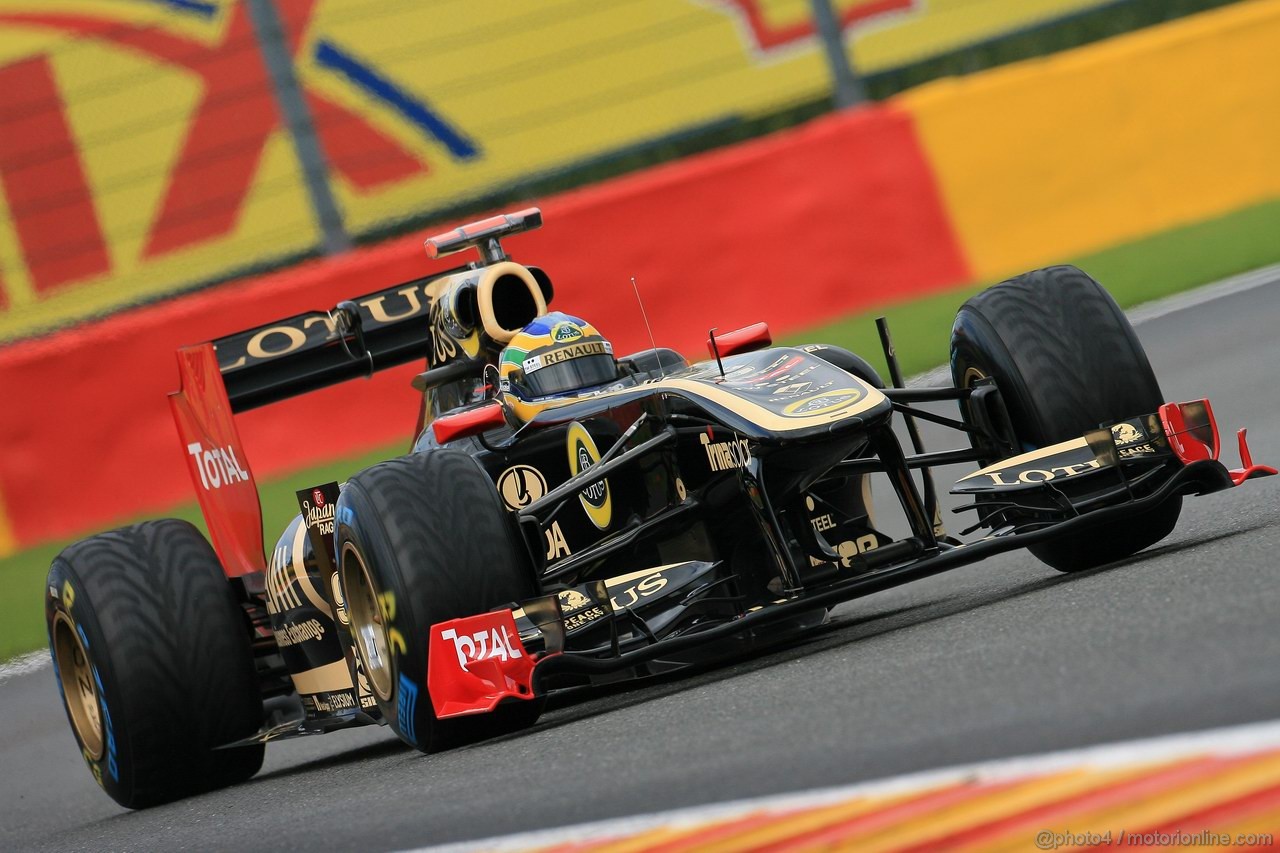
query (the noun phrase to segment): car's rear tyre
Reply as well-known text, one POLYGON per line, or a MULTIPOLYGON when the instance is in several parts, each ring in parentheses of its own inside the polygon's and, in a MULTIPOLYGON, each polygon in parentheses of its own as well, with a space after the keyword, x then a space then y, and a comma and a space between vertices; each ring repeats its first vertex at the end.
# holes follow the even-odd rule
POLYGON ((263 745, 225 749, 216 748, 255 734, 263 716, 246 621, 211 546, 191 524, 176 520, 150 521, 88 538, 63 550, 52 563, 46 589, 45 614, 57 679, 72 729, 91 772, 110 796, 126 808, 143 808, 248 780, 263 761, 263 745))
POLYGON ((472 456, 451 450, 430 450, 379 464, 351 477, 337 504, 337 548, 340 578, 354 642, 381 712, 401 739, 425 752, 435 752, 458 744, 523 728, 535 723, 544 703, 539 698, 504 704, 491 713, 445 720, 437 719, 427 689, 429 631, 433 624, 480 613, 537 595, 529 559, 491 480, 472 456))
MULTIPOLYGON (((992 377, 996 381, 1022 452, 1077 437, 1106 423, 1155 412, 1164 400, 1142 345, 1119 306, 1095 280, 1074 266, 1057 266, 1030 272, 985 290, 966 301, 957 314, 951 337, 951 370, 956 387, 971 387, 979 378, 992 377)), ((1182 500, 1176 496, 1144 514, 1029 547, 1031 552, 1045 563, 1063 572, 1080 571, 1122 559, 1164 538, 1175 527, 1182 500)))

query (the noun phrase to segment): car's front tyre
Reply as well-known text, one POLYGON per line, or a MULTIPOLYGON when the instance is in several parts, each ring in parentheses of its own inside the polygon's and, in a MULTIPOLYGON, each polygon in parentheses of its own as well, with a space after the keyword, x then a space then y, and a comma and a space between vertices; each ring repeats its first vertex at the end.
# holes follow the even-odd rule
POLYGON ((425 752, 435 752, 461 743, 533 725, 541 710, 542 700, 519 700, 486 714, 443 720, 436 717, 427 689, 429 632, 433 624, 481 613, 537 595, 529 559, 491 480, 473 457, 453 450, 433 449, 381 463, 351 477, 338 502, 336 541, 340 579, 355 648, 384 718, 401 739, 425 752))
MULTIPOLYGON (((956 316, 951 339, 951 370, 956 387, 967 388, 983 377, 994 377, 1023 452, 1077 437, 1103 424, 1152 413, 1165 401, 1141 343, 1121 309, 1099 283, 1075 266, 1056 266, 1027 273, 983 291, 965 302, 956 316)), ((1048 565, 1065 572, 1081 571, 1129 556, 1169 535, 1180 515, 1181 497, 1175 495, 1147 513, 1032 546, 1028 550, 1048 565)))

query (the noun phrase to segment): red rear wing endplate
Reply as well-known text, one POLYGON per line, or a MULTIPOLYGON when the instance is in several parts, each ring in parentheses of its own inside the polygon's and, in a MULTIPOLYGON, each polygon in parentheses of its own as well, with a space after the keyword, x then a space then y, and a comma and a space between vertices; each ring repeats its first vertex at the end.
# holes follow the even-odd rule
POLYGON ((180 390, 168 396, 196 494, 208 526, 213 545, 228 577, 236 577, 265 570, 261 507, 258 493, 233 417, 232 408, 222 379, 213 345, 206 343, 178 349, 180 390))

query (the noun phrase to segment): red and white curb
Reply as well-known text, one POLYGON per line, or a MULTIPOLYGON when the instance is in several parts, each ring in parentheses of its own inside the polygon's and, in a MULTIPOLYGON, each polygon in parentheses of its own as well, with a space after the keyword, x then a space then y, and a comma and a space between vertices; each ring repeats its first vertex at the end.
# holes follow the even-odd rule
MULTIPOLYGON (((750 833, 740 833, 726 845, 725 837, 715 837, 717 827, 749 826, 772 831, 768 849, 790 849, 793 838, 773 831, 777 824, 802 821, 805 815, 829 807, 862 802, 895 804, 916 794, 953 790, 962 786, 971 790, 998 791, 1065 773, 1098 775, 1154 766, 1165 773, 1180 762, 1205 758, 1229 765, 1256 757, 1273 762, 1280 751, 1280 720, 976 763, 858 784, 710 805, 425 848, 417 850, 450 853, 473 851, 589 850, 600 846, 634 850, 699 849, 698 837, 722 849, 756 849, 750 833)), ((1280 840, 1280 797, 1274 797, 1262 811, 1263 827, 1272 833, 1271 850, 1280 840)), ((1143 826, 1124 826, 1125 813, 1122 807, 1115 821, 1118 834, 1143 830, 1143 826)), ((1040 829, 1025 835, 1025 848, 1032 848, 1040 829)), ((1173 838, 1186 829, 1167 833, 1173 838)), ((924 814, 912 817, 918 823, 924 814)))

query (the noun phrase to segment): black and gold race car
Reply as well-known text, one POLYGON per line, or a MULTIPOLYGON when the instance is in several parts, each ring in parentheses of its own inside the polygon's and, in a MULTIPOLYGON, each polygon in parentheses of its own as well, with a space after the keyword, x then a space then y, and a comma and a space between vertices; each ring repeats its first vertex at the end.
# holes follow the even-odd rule
POLYGON ((1241 469, 1219 463, 1218 432, 1208 400, 1167 403, 1128 320, 1098 283, 1073 266, 1038 270, 990 288, 961 306, 952 333, 952 388, 904 388, 886 326, 880 324, 889 384, 860 356, 831 346, 773 347, 764 324, 709 337, 709 359, 692 364, 673 350, 654 348, 619 358, 580 321, 544 322, 554 292, 546 272, 512 262, 498 240, 542 223, 535 208, 471 224, 426 242, 432 257, 475 247, 479 262, 178 352, 182 387, 170 399, 212 544, 181 520, 154 521, 94 536, 63 550, 50 569, 45 606, 53 655, 72 729, 89 768, 113 799, 135 809, 249 778, 270 739, 380 722, 423 751, 534 724, 550 690, 643 675, 708 660, 811 629, 838 603, 1023 547, 1059 571, 1079 571, 1127 557, 1170 533, 1186 496, 1228 488, 1276 470, 1253 464, 1240 431, 1241 469), (415 381, 421 412, 414 450, 336 483, 309 484, 298 492, 300 513, 266 553, 256 488, 232 414, 391 366, 426 359, 415 381), (509 394, 521 379, 583 355, 607 358, 604 380, 516 407, 509 394), (977 467, 953 485, 967 529, 953 536, 944 527, 930 469, 960 462, 977 467), (909 533, 890 537, 873 517, 869 477, 886 474, 909 533), (925 453, 916 428, 921 418, 955 430, 956 448, 925 453), (513 340, 530 328, 569 349, 511 353, 513 340), (955 403, 955 414, 938 414, 937 401, 955 403))

